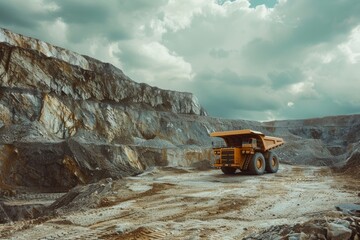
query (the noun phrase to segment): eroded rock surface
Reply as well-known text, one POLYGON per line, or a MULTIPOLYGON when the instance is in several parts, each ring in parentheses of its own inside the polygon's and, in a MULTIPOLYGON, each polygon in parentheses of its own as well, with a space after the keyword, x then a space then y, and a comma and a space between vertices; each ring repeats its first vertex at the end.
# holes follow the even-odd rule
MULTIPOLYGON (((109 64, 54 46, 44 42, 0 29, 0 36, 0 134, 1 180, 4 185, 10 185, 34 187, 70 188, 79 183, 93 182, 108 176, 115 177, 137 174, 149 166, 158 165, 167 165, 173 158, 186 159, 191 162, 194 157, 206 158, 203 148, 194 146, 190 148, 180 148, 179 145, 186 145, 189 140, 199 138, 193 133, 184 132, 193 125, 191 124, 172 121, 180 114, 200 117, 206 115, 195 96, 190 93, 168 91, 135 82, 124 75, 122 71, 109 64), (192 157, 187 156, 189 152, 193 153, 192 157)), ((210 140, 205 138, 202 143, 210 140)), ((199 131, 198 125, 194 130, 199 131)))

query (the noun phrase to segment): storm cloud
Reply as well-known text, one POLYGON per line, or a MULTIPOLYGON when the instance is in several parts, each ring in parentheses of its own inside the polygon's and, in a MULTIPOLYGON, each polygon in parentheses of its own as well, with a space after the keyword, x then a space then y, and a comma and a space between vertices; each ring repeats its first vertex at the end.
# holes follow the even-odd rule
POLYGON ((292 0, 212 0, 158 0, 154 1, 142 0, 109 0, 105 1, 91 0, 35 0, 31 1, 19 0, 0 0, 0 26, 25 35, 32 36, 62 47, 109 62, 120 68, 133 80, 172 90, 193 92, 211 115, 226 118, 261 120, 318 117, 329 115, 360 113, 360 38, 360 2, 356 0, 292 0))

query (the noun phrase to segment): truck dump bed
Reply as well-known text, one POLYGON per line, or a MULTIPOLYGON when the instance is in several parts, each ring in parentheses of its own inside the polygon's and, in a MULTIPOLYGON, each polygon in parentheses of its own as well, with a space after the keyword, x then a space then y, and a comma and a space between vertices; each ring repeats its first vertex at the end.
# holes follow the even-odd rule
POLYGON ((246 139, 254 138, 257 139, 257 146, 259 147, 261 151, 265 152, 280 146, 284 144, 284 140, 281 138, 276 137, 266 136, 262 133, 261 132, 248 129, 245 129, 241 130, 226 131, 218 132, 214 132, 209 135, 212 137, 219 137, 223 138, 226 143, 228 147, 245 147, 249 146, 250 142, 246 142, 246 139))

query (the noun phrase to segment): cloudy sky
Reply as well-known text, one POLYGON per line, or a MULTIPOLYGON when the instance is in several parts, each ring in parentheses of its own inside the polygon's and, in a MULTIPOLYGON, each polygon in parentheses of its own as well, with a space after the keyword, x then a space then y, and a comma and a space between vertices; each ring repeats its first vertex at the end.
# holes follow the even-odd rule
POLYGON ((138 82, 143 82, 166 89, 193 92, 210 115, 227 118, 262 120, 304 118, 344 114, 360 113, 360 0, 105 0, 0 0, 0 26, 22 34, 38 38, 56 45, 109 62, 122 69, 129 77, 138 82))

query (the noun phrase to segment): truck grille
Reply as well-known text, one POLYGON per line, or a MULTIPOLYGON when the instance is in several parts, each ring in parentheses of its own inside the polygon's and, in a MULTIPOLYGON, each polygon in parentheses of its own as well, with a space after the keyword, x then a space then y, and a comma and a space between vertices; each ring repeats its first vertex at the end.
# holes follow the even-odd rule
POLYGON ((222 164, 233 164, 234 162, 234 150, 232 149, 228 150, 222 150, 221 154, 221 158, 222 164))

